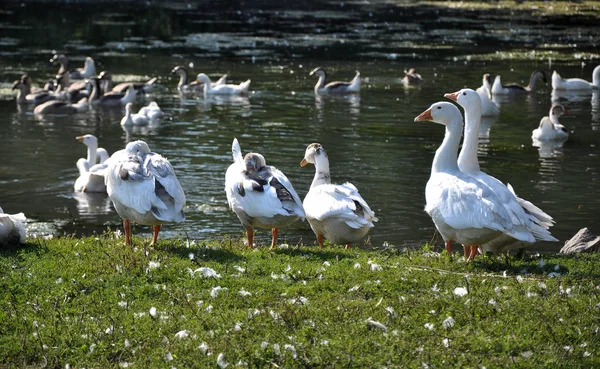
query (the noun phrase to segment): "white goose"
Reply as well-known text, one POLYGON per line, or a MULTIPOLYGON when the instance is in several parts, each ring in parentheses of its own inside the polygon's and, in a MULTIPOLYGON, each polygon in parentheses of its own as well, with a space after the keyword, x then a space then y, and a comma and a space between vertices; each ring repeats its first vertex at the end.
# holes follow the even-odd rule
MULTIPOLYGON (((463 89, 454 93, 445 94, 445 97, 455 101, 465 109, 465 136, 463 144, 458 160, 458 166, 462 172, 474 178, 483 185, 489 187, 498 198, 500 206, 504 207, 509 215, 513 230, 509 233, 505 232, 498 237, 494 237, 493 243, 480 245, 482 251, 502 252, 512 248, 522 247, 522 243, 532 243, 537 240, 550 241, 557 241, 547 229, 553 224, 546 224, 546 218, 553 219, 536 207, 536 209, 544 215, 544 221, 540 220, 533 214, 528 213, 527 208, 523 206, 524 200, 517 197, 512 189, 506 186, 499 180, 481 171, 477 157, 478 147, 478 138, 481 121, 481 101, 477 93, 470 89, 463 89)), ((475 258, 477 247, 470 249, 469 259, 475 258)))
POLYGON ((5 214, 2 208, 0 208, 0 245, 3 246, 20 244, 24 244, 26 240, 26 233, 25 226, 27 219, 23 213, 11 214, 5 214))
POLYGON ((105 177, 106 162, 110 156, 104 148, 98 148, 98 140, 94 135, 86 134, 87 135, 75 137, 77 140, 83 143, 87 146, 87 158, 79 158, 76 165, 79 171, 79 176, 76 180, 74 186, 74 192, 106 192, 105 177))
POLYGON ((278 229, 286 227, 300 219, 304 220, 305 215, 301 201, 288 178, 280 171, 274 167, 267 165, 263 155, 256 153, 247 153, 243 159, 238 141, 235 137, 232 144, 232 150, 234 163, 230 165, 226 173, 225 190, 230 208, 234 211, 247 231, 248 245, 253 248, 254 228, 261 228, 272 229, 272 239, 271 248, 275 247, 277 243, 278 229))
POLYGON ((126 103, 126 114, 121 120, 120 124, 123 126, 128 126, 137 125, 139 126, 148 124, 150 120, 149 117, 144 114, 140 113, 134 114, 133 111, 133 103, 126 103))
POLYGON ((530 93, 534 92, 537 86, 537 80, 541 78, 544 83, 547 83, 546 75, 544 71, 534 71, 531 75, 529 84, 528 86, 524 86, 514 83, 503 85, 501 81, 501 77, 498 75, 495 79, 491 91, 492 95, 502 95, 523 94, 530 93))
POLYGON ((497 104, 492 100, 491 91, 491 75, 487 73, 483 75, 483 82, 481 87, 477 88, 476 92, 478 93, 481 99, 482 109, 482 116, 495 116, 499 115, 500 110, 497 104))
POLYGON ((465 245, 465 257, 469 253, 468 261, 472 260, 470 252, 479 245, 486 243, 504 233, 516 236, 510 215, 490 188, 460 170, 457 161, 458 148, 462 133, 463 123, 461 113, 455 105, 447 102, 438 102, 415 118, 415 122, 422 121, 432 121, 446 126, 446 131, 443 142, 436 152, 432 163, 431 174, 426 186, 425 192, 426 202, 425 211, 429 214, 438 230, 446 243, 446 251, 450 253, 452 249, 452 240, 465 245))
POLYGON ((325 71, 322 67, 318 67, 310 72, 309 76, 315 75, 319 78, 314 88, 315 95, 324 94, 337 94, 356 93, 360 92, 360 87, 361 83, 360 76, 360 72, 356 70, 356 75, 350 82, 346 82, 336 81, 325 84, 327 75, 325 71))
POLYGON ((148 104, 148 105, 141 108, 138 112, 138 114, 141 114, 146 116, 152 121, 156 120, 163 116, 164 114, 157 103, 153 101, 148 104))
POLYGON ((186 200, 184 192, 169 161, 160 155, 151 151, 147 144, 141 140, 128 143, 126 148, 115 153, 111 156, 107 170, 106 181, 107 191, 117 212, 123 220, 126 245, 131 245, 131 222, 153 226, 153 235, 151 245, 155 244, 162 224, 173 222, 181 222, 186 219, 183 210, 186 200))
POLYGON ((549 115, 542 118, 538 127, 532 131, 532 139, 534 143, 553 141, 557 142, 566 141, 569 135, 567 129, 559 122, 558 118, 563 115, 568 113, 567 109, 559 104, 553 104, 550 110, 549 115))
MULTIPOLYGON (((188 84, 188 73, 185 67, 181 66, 175 66, 171 72, 171 74, 175 74, 179 75, 180 79, 177 87, 179 91, 183 93, 192 92, 203 92, 203 85, 197 81, 193 81, 188 84)), ((224 74, 220 79, 215 82, 210 83, 213 88, 217 85, 226 84, 226 80, 227 74, 224 74)))
POLYGON ((589 90, 596 89, 600 88, 600 65, 593 70, 592 81, 591 83, 585 80, 578 78, 563 78, 555 71, 553 72, 552 79, 552 85, 553 89, 558 90, 589 90))
POLYGON ((61 66, 57 74, 57 76, 61 75, 66 72, 69 73, 70 79, 82 79, 89 78, 96 75, 96 72, 94 60, 90 57, 85 57, 84 67, 71 71, 68 70, 69 65, 69 61, 67 57, 63 54, 55 54, 50 60, 51 63, 59 62, 61 66))
POLYGON ((351 244, 364 238, 377 220, 374 213, 353 184, 348 182, 341 185, 331 184, 328 156, 320 143, 312 143, 306 149, 304 158, 299 165, 304 166, 310 163, 315 165, 316 172, 309 191, 306 196, 303 203, 306 216, 314 233, 316 234, 319 245, 323 247, 324 238, 335 244, 345 244, 348 249, 351 244))
POLYGON ((203 90, 205 95, 247 95, 251 81, 250 79, 237 85, 233 84, 225 84, 213 85, 209 77, 205 73, 201 73, 197 75, 197 82, 204 84, 203 90))

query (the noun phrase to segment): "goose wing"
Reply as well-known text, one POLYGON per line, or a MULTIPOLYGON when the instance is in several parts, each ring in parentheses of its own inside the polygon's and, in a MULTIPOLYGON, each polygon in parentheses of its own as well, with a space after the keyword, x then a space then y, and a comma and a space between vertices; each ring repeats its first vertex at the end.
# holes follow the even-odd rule
POLYGON ((358 229, 368 225, 372 227, 374 221, 378 221, 373 212, 359 193, 355 186, 350 183, 346 183, 342 185, 333 185, 329 184, 319 186, 311 190, 312 194, 305 199, 304 206, 307 216, 321 220, 333 217, 338 217, 343 219, 348 226, 358 229))

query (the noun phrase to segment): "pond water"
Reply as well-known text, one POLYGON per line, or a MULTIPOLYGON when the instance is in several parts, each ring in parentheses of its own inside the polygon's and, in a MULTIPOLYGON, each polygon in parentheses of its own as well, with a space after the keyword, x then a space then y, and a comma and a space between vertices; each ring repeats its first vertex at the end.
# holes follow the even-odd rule
MULTIPOLYGON (((74 138, 91 132, 110 153, 122 148, 128 140, 141 139, 170 160, 187 195, 186 222, 164 227, 163 237, 188 237, 200 240, 242 235, 242 226, 228 207, 223 187, 225 171, 231 161, 231 141, 237 136, 243 151, 260 152, 289 177, 302 199, 308 190, 315 168, 298 166, 308 143, 321 142, 329 154, 333 182, 353 182, 380 219, 370 234, 372 245, 416 246, 432 239, 434 224, 424 212, 424 192, 433 156, 445 133, 441 125, 413 122, 414 117, 448 93, 464 87, 479 88, 483 73, 501 74, 504 82, 526 83, 533 69, 558 70, 564 76, 591 79, 592 70, 598 63, 599 30, 595 21, 580 16, 576 28, 558 18, 540 18, 529 12, 516 13, 502 8, 494 12, 457 10, 433 6, 414 6, 407 2, 344 3, 323 1, 312 5, 283 1, 273 5, 247 3, 241 8, 229 8, 214 2, 191 5, 176 2, 164 7, 145 2, 141 9, 126 5, 46 5, 2 5, 0 12, 0 204, 8 213, 23 212, 30 218, 29 234, 89 234, 120 226, 120 220, 106 195, 73 194, 77 159, 85 156, 85 147, 74 138), (25 71, 39 84, 56 74, 57 67, 49 64, 48 59, 57 51, 67 54, 78 67, 88 54, 97 61, 97 70, 109 70, 119 82, 159 76, 161 87, 136 102, 135 109, 156 100, 167 115, 160 123, 125 133, 119 124, 125 109, 96 108, 70 116, 35 117, 30 106, 17 106, 10 85, 25 71), (249 98, 209 98, 180 95, 170 71, 176 65, 185 65, 194 77, 200 71, 216 78, 225 72, 236 83, 252 78, 249 98), (332 79, 349 80, 360 69, 363 85, 359 96, 314 98, 315 79, 307 74, 316 66, 324 67, 332 79), (405 88, 401 83, 404 69, 414 67, 427 81, 417 88, 405 88)), ((553 99, 551 86, 544 86, 530 96, 501 101, 500 117, 485 122, 480 153, 481 169, 512 185, 519 195, 540 206, 557 220, 552 233, 563 242, 583 227, 600 225, 600 169, 597 146, 600 141, 600 95, 555 96, 570 112, 560 120, 572 134, 562 148, 532 147, 531 132, 548 112, 553 99)), ((314 244, 315 238, 306 222, 280 232, 281 242, 314 244)), ((533 249, 555 252, 563 243, 538 243, 533 249)), ((268 244, 269 232, 259 231, 257 243, 268 244)), ((149 234, 147 227, 137 227, 134 234, 149 234)))

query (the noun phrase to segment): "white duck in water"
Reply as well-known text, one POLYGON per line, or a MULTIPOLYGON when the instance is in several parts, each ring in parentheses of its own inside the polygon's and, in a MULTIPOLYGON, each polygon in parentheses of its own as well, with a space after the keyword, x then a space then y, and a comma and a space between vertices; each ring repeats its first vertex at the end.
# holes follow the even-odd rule
POLYGON ((120 124, 123 126, 140 125, 146 125, 149 123, 150 119, 144 114, 139 113, 135 114, 133 112, 133 103, 126 103, 126 114, 121 120, 120 124))
POLYGON ((138 114, 141 114, 146 116, 152 121, 156 120, 163 116, 164 114, 157 103, 153 101, 148 104, 148 105, 141 108, 138 112, 138 114))
POLYGON ((415 118, 415 122, 424 121, 431 121, 446 126, 446 131, 443 142, 436 152, 432 163, 431 174, 426 186, 425 193, 426 202, 425 211, 429 214, 438 230, 446 243, 446 251, 451 252, 452 240, 465 245, 465 256, 474 248, 491 240, 504 233, 517 236, 509 214, 498 198, 490 188, 460 170, 457 161, 458 148, 462 133, 463 126, 462 115, 456 106, 447 102, 438 102, 415 118))
POLYGON ((98 140, 94 135, 86 134, 87 135, 75 137, 77 140, 83 143, 87 146, 87 158, 80 158, 76 164, 79 171, 79 176, 76 180, 74 186, 74 192, 106 192, 105 177, 106 162, 110 156, 104 148, 98 148, 98 140))
POLYGON ((514 83, 503 85, 501 81, 501 77, 498 75, 495 79, 491 91, 492 95, 502 95, 525 94, 534 92, 537 86, 537 80, 540 79, 545 83, 547 83, 546 75, 544 71, 534 71, 531 75, 529 84, 528 86, 524 86, 514 83))
POLYGON ((277 243, 278 229, 286 227, 299 220, 304 220, 305 215, 301 201, 288 178, 280 171, 274 167, 267 165, 263 155, 256 153, 248 153, 242 158, 241 149, 237 139, 233 139, 232 150, 234 163, 230 165, 226 173, 225 190, 230 208, 236 213, 247 233, 249 247, 253 247, 254 228, 266 228, 272 230, 272 239, 271 248, 275 247, 277 243))
MULTIPOLYGON (((179 91, 183 93, 192 92, 203 92, 204 86, 196 80, 188 82, 188 73, 185 67, 181 66, 175 66, 171 72, 171 74, 177 74, 180 78, 177 87, 179 91)), ((215 88, 214 87, 222 84, 226 84, 226 80, 227 74, 224 74, 220 79, 215 82, 211 82, 211 87, 215 88)))
POLYGON ((559 122, 558 118, 563 115, 568 113, 567 109, 559 104, 553 104, 549 111, 549 115, 542 118, 538 127, 532 131, 532 138, 534 143, 539 142, 553 141, 557 142, 566 141, 569 135, 567 129, 559 122))
POLYGON ((491 75, 487 73, 483 75, 483 81, 481 87, 477 88, 476 92, 478 93, 481 99, 482 109, 482 116, 496 116, 500 114, 500 110, 497 104, 492 100, 491 91, 491 75))
POLYGON ((61 75, 66 72, 69 73, 70 79, 82 79, 89 78, 96 75, 95 62, 91 57, 85 57, 84 68, 79 68, 75 70, 69 71, 69 61, 67 57, 63 54, 55 54, 50 60, 51 63, 59 62, 61 66, 57 74, 57 76, 61 75))
POLYGON ((11 214, 5 214, 2 208, 0 208, 0 245, 3 246, 20 244, 24 244, 26 241, 26 233, 25 224, 27 223, 27 219, 23 213, 11 214))
POLYGON ((205 95, 247 95, 251 81, 250 79, 237 85, 233 84, 225 84, 213 85, 209 77, 205 73, 201 73, 197 75, 197 81, 203 85, 203 91, 205 95))
POLYGON ((348 249, 351 244, 364 238, 377 220, 374 213, 353 184, 348 182, 341 185, 331 184, 328 156, 320 143, 312 143, 306 149, 304 158, 299 165, 304 166, 310 163, 315 165, 316 172, 309 191, 306 196, 303 203, 306 216, 314 233, 316 234, 319 245, 323 247, 324 238, 335 244, 345 244, 348 249))
POLYGON ((126 245, 131 245, 131 222, 153 226, 153 235, 151 245, 155 244, 162 224, 173 222, 182 222, 186 219, 183 210, 186 200, 184 192, 169 161, 160 155, 151 151, 147 144, 143 141, 135 141, 127 144, 126 148, 115 153, 111 156, 107 170, 106 180, 107 192, 117 212, 123 220, 126 245))
POLYGON ((600 89, 600 65, 593 70, 592 79, 591 83, 583 79, 579 78, 563 78, 555 71, 553 72, 552 79, 552 85, 553 89, 557 90, 588 91, 586 90, 600 89))
POLYGON ((314 88, 315 95, 324 94, 337 94, 356 93, 360 92, 360 87, 361 83, 359 71, 356 71, 356 74, 352 81, 348 82, 335 81, 325 84, 327 75, 324 69, 319 66, 309 73, 310 76, 315 75, 319 78, 314 88))
MULTIPOLYGON (((536 241, 558 241, 547 230, 553 223, 546 224, 546 219, 553 219, 536 207, 537 211, 543 215, 543 219, 538 219, 535 215, 528 212, 528 208, 522 204, 527 203, 530 208, 533 204, 517 197, 512 188, 507 187, 499 180, 481 171, 479 165, 477 154, 478 150, 478 138, 481 121, 481 101, 478 94, 470 89, 463 89, 457 92, 446 94, 445 97, 455 101, 465 109, 465 137, 458 160, 459 169, 464 173, 472 177, 493 191, 499 200, 498 204, 505 208, 510 217, 509 219, 512 223, 512 231, 495 237, 490 244, 485 243, 479 245, 484 252, 489 251, 497 253, 513 248, 522 247, 523 243, 532 243, 536 241)), ((478 247, 467 247, 470 261, 474 258, 478 247)))

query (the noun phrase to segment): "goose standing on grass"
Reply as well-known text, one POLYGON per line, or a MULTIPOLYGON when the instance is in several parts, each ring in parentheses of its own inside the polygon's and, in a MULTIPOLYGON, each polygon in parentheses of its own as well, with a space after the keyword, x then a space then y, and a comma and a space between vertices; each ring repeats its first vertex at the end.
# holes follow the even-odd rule
POLYGON ((309 191, 306 196, 303 203, 306 216, 320 246, 323 247, 324 238, 335 244, 344 244, 348 249, 351 244, 364 238, 377 220, 374 213, 353 184, 348 182, 341 185, 331 184, 328 156, 320 143, 312 143, 306 149, 304 158, 299 165, 303 167, 310 163, 315 165, 316 172, 309 191))
MULTIPOLYGON (((188 74, 186 68, 182 66, 175 66, 171 72, 171 74, 175 74, 179 75, 179 81, 177 87, 179 91, 183 93, 190 92, 203 92, 204 86, 196 80, 188 82, 188 74)), ((215 82, 211 83, 213 88, 218 85, 226 84, 226 80, 227 74, 224 74, 220 79, 215 82)))
POLYGON ((105 177, 106 162, 110 156, 104 148, 98 148, 98 140, 94 135, 86 134, 87 135, 75 137, 77 140, 83 143, 87 146, 87 158, 81 158, 78 160, 76 165, 79 171, 79 176, 76 180, 74 186, 74 192, 106 192, 105 177))
POLYGON ((500 110, 497 104, 492 100, 491 91, 491 75, 487 73, 483 75, 483 82, 481 87, 477 88, 476 92, 478 93, 481 99, 482 109, 482 116, 495 116, 499 115, 500 110))
MULTIPOLYGON (((511 187, 507 187, 499 180, 481 171, 477 155, 478 149, 478 138, 481 121, 481 101, 478 94, 470 89, 463 89, 457 92, 445 94, 446 97, 456 102, 465 109, 465 137, 458 160, 458 167, 464 173, 472 177, 493 191, 499 200, 498 205, 502 206, 506 211, 512 224, 511 232, 504 232, 493 239, 491 244, 480 244, 482 251, 490 251, 497 253, 505 251, 509 249, 522 247, 526 243, 532 243, 536 241, 557 241, 548 230, 552 223, 547 223, 547 219, 553 219, 538 208, 536 210, 544 215, 543 219, 538 219, 534 214, 528 213, 527 208, 522 204, 527 203, 528 207, 533 205, 525 200, 518 198, 511 187)), ((466 246, 469 256, 469 260, 473 259, 478 251, 477 247, 466 246)))
POLYGON ((542 117, 538 128, 534 129, 532 133, 532 138, 534 143, 553 141, 554 142, 563 142, 567 140, 569 135, 567 129, 559 122, 558 118, 563 115, 568 114, 568 112, 566 108, 559 104, 553 104, 549 112, 549 116, 542 117))
POLYGON ((5 214, 2 208, 0 208, 0 246, 4 246, 22 244, 26 243, 26 235, 25 224, 27 223, 27 219, 23 213, 12 214, 5 214))
POLYGON ((402 78, 402 83, 406 86, 413 85, 417 85, 423 83, 423 79, 420 74, 416 73, 415 68, 411 68, 407 71, 405 71, 405 75, 403 79, 402 78))
POLYGON ((251 81, 250 79, 237 85, 233 84, 223 84, 213 85, 209 77, 205 73, 201 73, 197 75, 197 81, 203 85, 203 91, 205 95, 247 95, 251 81))
POLYGON ((280 171, 274 167, 267 165, 263 155, 256 153, 247 153, 243 159, 238 141, 235 137, 232 144, 232 150, 234 163, 230 165, 226 173, 225 190, 230 208, 235 212, 247 232, 248 246, 253 248, 254 228, 261 228, 272 229, 272 239, 271 248, 276 248, 279 228, 287 227, 298 220, 304 220, 305 215, 301 201, 288 178, 280 171))
POLYGON ((152 91, 159 78, 155 77, 145 82, 126 82, 120 83, 113 87, 113 80, 112 73, 106 71, 102 71, 98 76, 101 82, 101 85, 103 92, 105 95, 113 93, 125 93, 128 89, 131 84, 136 91, 144 93, 152 91))
POLYGON ((59 70, 57 76, 61 75, 66 72, 69 73, 70 79, 82 79, 89 78, 96 75, 96 72, 94 60, 90 57, 85 57, 84 67, 69 72, 69 61, 67 57, 63 54, 55 54, 49 61, 54 64, 57 62, 61 65, 59 70))
POLYGON ((534 71, 531 75, 529 84, 528 86, 524 86, 514 83, 503 85, 501 81, 501 77, 498 75, 495 79, 491 91, 492 95, 502 95, 523 94, 530 93, 534 92, 537 86, 537 80, 540 79, 545 83, 547 83, 546 75, 544 71, 534 71))
POLYGON ((173 222, 182 222, 186 219, 183 210, 186 200, 184 192, 169 161, 160 155, 151 151, 147 144, 143 141, 135 141, 127 144, 126 148, 115 153, 111 156, 107 170, 106 180, 107 192, 117 212, 123 220, 126 245, 131 245, 131 222, 146 225, 153 226, 153 234, 151 245, 155 245, 162 224, 173 222))
POLYGON ((120 123, 123 126, 142 125, 146 125, 149 123, 150 119, 144 114, 139 113, 135 114, 133 112, 133 103, 126 103, 126 114, 122 119, 120 123))
POLYGON ((592 81, 591 83, 583 79, 579 78, 563 78, 555 71, 553 72, 552 79, 552 85, 553 89, 558 90, 586 91, 596 89, 600 89, 600 65, 593 70, 592 81))
POLYGON ((431 174, 426 186, 425 193, 426 203, 425 210, 432 219, 437 229, 444 239, 447 253, 452 253, 452 240, 465 245, 465 255, 468 261, 472 260, 470 253, 472 249, 476 250, 478 245, 486 243, 504 233, 515 234, 510 215, 490 188, 460 170, 457 162, 458 148, 462 134, 463 124, 462 115, 456 106, 447 102, 438 102, 415 118, 415 122, 430 121, 444 125, 447 129, 441 146, 437 149, 432 163, 431 174))
POLYGON ((359 93, 361 84, 360 75, 359 71, 356 71, 356 74, 352 81, 348 82, 335 81, 325 84, 327 75, 324 69, 319 66, 309 73, 310 76, 315 75, 319 78, 314 88, 315 95, 324 94, 336 94, 359 93))

